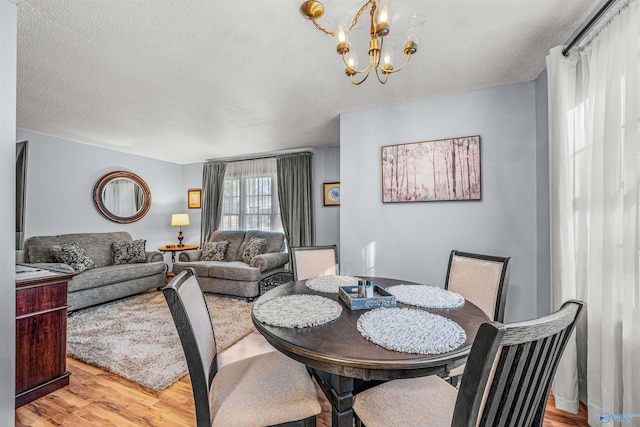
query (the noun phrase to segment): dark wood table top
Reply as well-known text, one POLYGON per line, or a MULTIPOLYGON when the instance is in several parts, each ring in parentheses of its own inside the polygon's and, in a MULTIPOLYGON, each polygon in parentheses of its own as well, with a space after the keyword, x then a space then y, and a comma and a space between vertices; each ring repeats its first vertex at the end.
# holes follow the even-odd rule
MULTIPOLYGON (((368 310, 351 310, 339 299, 338 294, 320 293, 307 288, 304 280, 282 285, 267 292, 256 301, 256 305, 271 298, 292 294, 305 294, 320 295, 338 301, 343 307, 342 315, 336 320, 322 326, 303 328, 291 328, 277 327, 259 322, 252 316, 256 328, 276 349, 312 368, 338 375, 366 380, 381 380, 414 377, 448 372, 453 367, 463 364, 470 350, 480 325, 490 320, 480 308, 467 301, 462 307, 453 309, 423 309, 429 312, 446 317, 456 322, 466 331, 467 339, 462 346, 450 352, 438 355, 423 355, 404 353, 388 350, 365 339, 356 328, 358 317, 368 310)), ((383 288, 400 284, 417 284, 412 282, 383 278, 367 278, 383 288)), ((397 303, 398 307, 415 307, 397 303)))
POLYGON ((188 250, 196 249, 200 246, 196 244, 188 244, 190 245, 186 245, 178 246, 180 245, 165 246, 158 248, 158 251, 165 252, 176 252, 188 250))

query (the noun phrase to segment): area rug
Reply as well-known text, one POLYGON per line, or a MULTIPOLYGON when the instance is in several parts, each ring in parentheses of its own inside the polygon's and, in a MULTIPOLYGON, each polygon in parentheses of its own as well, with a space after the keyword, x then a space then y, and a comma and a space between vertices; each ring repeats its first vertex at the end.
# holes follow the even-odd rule
MULTIPOLYGON (((157 392, 166 388, 187 374, 188 370, 180 341, 167 304, 161 292, 151 292, 71 313, 68 318, 67 341, 67 356, 109 371, 157 392)), ((251 319, 252 304, 240 299, 209 294, 205 294, 215 333, 218 352, 221 352, 248 334, 254 329, 251 319)))

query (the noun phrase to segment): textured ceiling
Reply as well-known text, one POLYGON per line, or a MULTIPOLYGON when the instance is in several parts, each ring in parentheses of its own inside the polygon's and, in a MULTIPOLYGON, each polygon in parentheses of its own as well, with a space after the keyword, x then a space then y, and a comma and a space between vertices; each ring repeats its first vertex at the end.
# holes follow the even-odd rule
MULTIPOLYGON (((392 76, 385 86, 370 79, 360 86, 353 86, 346 77, 333 39, 317 30, 298 13, 301 0, 157 0, 150 1, 76 0, 18 0, 18 75, 17 124, 19 128, 153 158, 180 163, 298 148, 339 145, 339 113, 363 108, 532 80, 544 69, 545 57, 551 47, 564 43, 599 1, 593 0, 394 0, 392 31, 401 41, 410 13, 423 13, 426 18, 420 49, 406 69, 392 76)), ((326 14, 319 22, 333 30, 333 22, 340 13, 354 14, 364 1, 325 0, 326 14)), ((367 51, 365 37, 354 39, 362 54, 367 51)), ((354 34, 367 33, 366 18, 354 30, 354 34)))

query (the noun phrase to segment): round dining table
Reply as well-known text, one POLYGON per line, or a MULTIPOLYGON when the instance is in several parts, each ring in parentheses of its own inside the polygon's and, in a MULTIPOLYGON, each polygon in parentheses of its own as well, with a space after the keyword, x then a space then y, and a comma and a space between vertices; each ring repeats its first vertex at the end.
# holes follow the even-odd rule
MULTIPOLYGON (((286 355, 306 365, 310 372, 318 382, 332 407, 332 426, 353 427, 352 403, 354 394, 383 381, 432 375, 446 375, 452 368, 464 364, 480 325, 490 320, 482 310, 468 300, 460 307, 452 309, 428 309, 411 306, 398 302, 396 307, 405 307, 423 310, 451 319, 463 328, 466 334, 466 340, 460 347, 445 353, 434 355, 414 354, 388 350, 364 338, 356 327, 359 316, 370 310, 352 310, 339 298, 338 293, 317 292, 308 288, 304 279, 279 286, 267 292, 256 301, 254 307, 270 299, 288 295, 318 295, 338 301, 342 307, 342 312, 336 320, 320 326, 300 328, 277 327, 260 321, 252 314, 253 324, 272 346, 286 355)), ((357 276, 363 279, 370 280, 382 288, 401 284, 416 285, 412 282, 386 278, 357 276)))

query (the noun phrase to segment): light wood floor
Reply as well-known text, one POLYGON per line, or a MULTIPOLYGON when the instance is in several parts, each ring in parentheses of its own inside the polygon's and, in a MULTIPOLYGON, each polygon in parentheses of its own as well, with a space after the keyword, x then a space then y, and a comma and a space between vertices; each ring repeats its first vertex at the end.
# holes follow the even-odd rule
MULTIPOLYGON (((195 426, 195 420, 191 387, 188 375, 160 393, 151 391, 108 372, 72 359, 68 359, 68 370, 72 373, 70 385, 24 406, 16 410, 16 426, 71 426, 76 427, 93 426, 155 426, 159 427, 176 426, 195 426)), ((242 358, 273 350, 258 332, 253 332, 219 355, 220 366, 242 358)), ((544 423, 544 427, 577 426, 587 426, 587 410, 582 404, 578 415, 566 414, 556 410, 551 396, 548 406, 544 423)), ((318 393, 323 401, 322 412, 317 421, 318 427, 329 427, 331 423, 331 407, 319 390, 318 393)))

